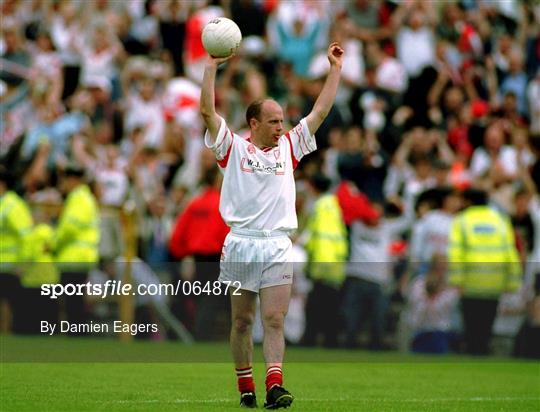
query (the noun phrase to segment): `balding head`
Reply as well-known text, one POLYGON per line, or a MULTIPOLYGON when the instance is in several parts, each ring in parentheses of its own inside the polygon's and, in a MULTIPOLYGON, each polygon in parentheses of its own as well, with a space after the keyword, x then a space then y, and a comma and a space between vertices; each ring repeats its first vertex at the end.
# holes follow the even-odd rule
POLYGON ((282 108, 277 102, 271 99, 262 99, 254 102, 248 107, 246 114, 246 120, 251 131, 251 136, 254 143, 260 147, 272 147, 276 146, 280 136, 283 132, 283 127, 284 117, 282 108))
POLYGON ((261 121, 263 111, 267 111, 265 109, 279 107, 280 110, 281 108, 278 103, 271 99, 266 99, 259 99, 251 103, 247 109, 246 114, 246 122, 249 127, 251 119, 255 119, 261 121))

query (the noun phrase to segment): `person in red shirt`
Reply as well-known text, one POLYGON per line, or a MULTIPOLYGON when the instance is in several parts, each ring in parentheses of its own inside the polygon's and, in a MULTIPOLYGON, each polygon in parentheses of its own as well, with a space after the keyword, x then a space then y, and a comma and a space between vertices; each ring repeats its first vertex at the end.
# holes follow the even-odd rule
POLYGON ((349 228, 352 223, 357 219, 369 225, 375 225, 379 222, 380 214, 376 208, 374 208, 368 197, 357 189, 355 185, 351 181, 343 180, 336 189, 336 195, 341 208, 345 224, 349 228))
MULTIPOLYGON (((204 187, 200 194, 193 198, 176 220, 169 245, 170 252, 174 258, 180 260, 191 255, 195 261, 195 281, 199 281, 202 288, 208 284, 211 291, 219 275, 219 265, 222 246, 229 229, 221 217, 219 210, 220 192, 222 177, 217 166, 207 170, 203 178, 204 187)), ((196 303, 196 308, 194 333, 197 340, 210 340, 213 334, 212 325, 219 310, 228 303, 225 296, 217 296, 210 294, 201 293, 196 303)))

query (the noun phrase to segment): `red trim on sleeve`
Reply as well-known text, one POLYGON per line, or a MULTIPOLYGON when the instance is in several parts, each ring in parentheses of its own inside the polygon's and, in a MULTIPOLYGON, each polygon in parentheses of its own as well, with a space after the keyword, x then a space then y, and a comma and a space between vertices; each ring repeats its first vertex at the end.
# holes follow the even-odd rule
POLYGON ((299 162, 295 157, 294 155, 292 143, 291 138, 289 132, 287 132, 286 135, 285 135, 289 143, 291 154, 293 170, 296 169, 299 162))
MULTIPOLYGON (((226 131, 225 134, 218 145, 216 146, 214 150, 217 151, 222 146, 225 141, 226 137, 226 131)), ((231 135, 231 139, 235 138, 234 137, 234 136, 230 130, 231 129, 227 129, 231 135)), ((219 136, 219 133, 218 134, 219 136)))
MULTIPOLYGON (((232 132, 231 132, 229 128, 228 130, 231 135, 231 143, 224 158, 221 160, 217 160, 218 165, 222 168, 224 168, 227 166, 233 143, 234 136, 232 132)), ((224 139, 222 140, 225 140, 225 136, 224 139)))
POLYGON ((302 154, 305 155, 309 153, 310 152, 309 147, 306 140, 301 123, 294 129, 298 136, 299 136, 299 147, 302 151, 302 154), (300 143, 303 142, 305 147, 306 147, 306 152, 302 149, 302 145, 300 143))

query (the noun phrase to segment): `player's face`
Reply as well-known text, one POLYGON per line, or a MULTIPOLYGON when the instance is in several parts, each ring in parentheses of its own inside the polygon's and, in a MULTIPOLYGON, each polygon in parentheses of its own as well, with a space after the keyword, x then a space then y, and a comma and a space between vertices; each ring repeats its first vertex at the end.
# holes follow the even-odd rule
POLYGON ((284 118, 282 108, 275 101, 266 101, 262 106, 260 115, 261 119, 257 126, 257 133, 259 137, 259 140, 264 146, 271 147, 277 146, 278 141, 283 132, 283 126, 284 118))

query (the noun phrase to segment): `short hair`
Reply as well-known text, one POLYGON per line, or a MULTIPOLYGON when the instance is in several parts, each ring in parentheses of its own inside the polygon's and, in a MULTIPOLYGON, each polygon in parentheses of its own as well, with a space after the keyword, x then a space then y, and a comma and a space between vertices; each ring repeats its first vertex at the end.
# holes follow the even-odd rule
POLYGON ((3 182, 9 190, 13 189, 15 185, 16 179, 14 175, 11 171, 9 171, 3 167, 0 167, 0 182, 3 182))
POLYGON ((433 164, 432 160, 428 154, 421 154, 419 155, 411 155, 410 164, 414 167, 418 166, 420 164, 428 165, 432 168, 433 164))
POLYGON ((254 118, 259 121, 260 121, 260 116, 262 109, 262 104, 268 99, 258 99, 250 104, 247 109, 246 112, 246 121, 248 126, 250 125, 250 121, 253 117, 254 118))
POLYGON ((69 164, 64 171, 63 175, 66 177, 84 178, 85 174, 85 170, 81 167, 77 165, 73 164, 69 164))
POLYGON ((465 190, 465 192, 463 193, 465 200, 471 204, 476 206, 487 205, 489 199, 488 198, 488 194, 483 190, 478 189, 474 188, 470 188, 470 189, 465 190))
POLYGON ((331 185, 331 181, 327 176, 320 172, 316 172, 313 176, 310 177, 310 182, 315 189, 320 193, 324 193, 329 190, 329 189, 331 185))

